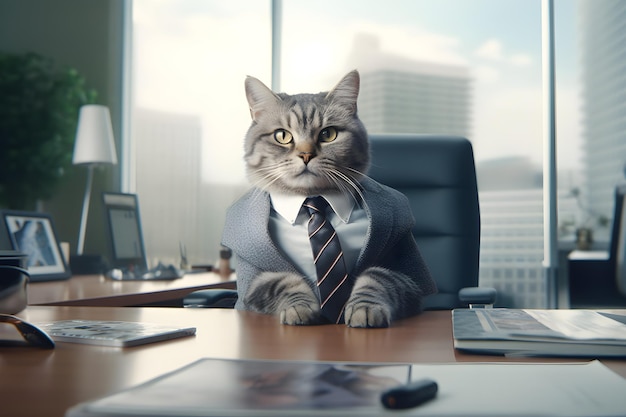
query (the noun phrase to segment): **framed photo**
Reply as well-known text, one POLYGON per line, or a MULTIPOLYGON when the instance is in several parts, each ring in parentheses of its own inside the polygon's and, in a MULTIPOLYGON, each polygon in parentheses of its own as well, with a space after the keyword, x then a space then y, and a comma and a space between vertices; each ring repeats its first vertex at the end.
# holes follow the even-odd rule
POLYGON ((70 277, 71 273, 61 251, 51 216, 45 213, 2 210, 1 215, 6 227, 13 250, 18 250, 28 255, 27 268, 30 274, 30 281, 44 281, 66 279, 70 277))

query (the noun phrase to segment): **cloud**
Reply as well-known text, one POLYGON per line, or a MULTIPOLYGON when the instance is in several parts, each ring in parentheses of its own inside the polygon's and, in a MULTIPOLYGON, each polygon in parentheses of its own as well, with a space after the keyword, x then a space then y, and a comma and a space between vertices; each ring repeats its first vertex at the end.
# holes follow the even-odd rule
POLYGON ((501 41, 497 39, 489 39, 480 46, 475 52, 476 56, 490 60, 497 61, 501 61, 503 58, 503 46, 501 41))
POLYGON ((508 60, 512 65, 520 67, 527 67, 531 65, 533 61, 529 54, 518 53, 516 54, 512 54, 509 58, 508 60))
POLYGON ((502 41, 492 38, 484 42, 480 47, 475 50, 474 55, 477 57, 496 62, 504 62, 517 67, 527 67, 531 65, 533 61, 530 55, 525 53, 508 53, 505 51, 505 47, 502 41))
POLYGON ((400 58, 405 61, 424 61, 447 65, 468 66, 468 61, 461 51, 461 41, 455 37, 426 31, 417 26, 408 27, 357 19, 336 27, 331 31, 319 31, 319 19, 310 16, 301 18, 293 16, 284 23, 283 33, 298 33, 298 36, 284 36, 282 50, 282 90, 289 92, 307 91, 312 92, 326 90, 334 85, 344 73, 355 68, 372 59, 391 59, 400 58))
POLYGON ((497 82, 501 80, 500 73, 498 70, 491 66, 483 65, 475 65, 472 72, 476 80, 480 82, 491 83, 497 82))
POLYGON ((541 86, 536 86, 531 88, 497 84, 490 87, 484 86, 476 92, 474 111, 474 138, 473 142, 477 161, 515 155, 527 157, 540 164, 542 160, 542 99, 541 86))

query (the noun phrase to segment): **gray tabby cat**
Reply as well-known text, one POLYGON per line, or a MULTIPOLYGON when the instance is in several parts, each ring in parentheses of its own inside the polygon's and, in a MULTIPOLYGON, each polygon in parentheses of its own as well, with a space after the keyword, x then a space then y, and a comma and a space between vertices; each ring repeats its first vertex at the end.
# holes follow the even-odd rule
POLYGON ((345 304, 341 320, 350 327, 387 327, 394 320, 420 313, 424 296, 436 292, 436 287, 420 254, 411 232, 414 220, 406 197, 397 191, 376 182, 365 175, 369 165, 369 148, 366 130, 356 114, 360 79, 357 71, 351 71, 329 92, 314 94, 276 94, 255 78, 249 76, 244 83, 251 114, 252 122, 245 139, 245 159, 248 177, 254 187, 228 210, 222 244, 232 249, 237 258, 237 286, 239 295, 236 308, 278 315, 282 323, 293 325, 321 324, 327 322, 322 316, 315 274, 312 270, 312 256, 297 248, 305 244, 295 233, 302 233, 307 224, 298 224, 303 212, 296 213, 298 218, 288 221, 278 206, 279 199, 304 198, 308 196, 341 195, 352 207, 349 216, 335 222, 341 240, 343 226, 353 243, 347 251, 342 240, 352 290, 345 304))

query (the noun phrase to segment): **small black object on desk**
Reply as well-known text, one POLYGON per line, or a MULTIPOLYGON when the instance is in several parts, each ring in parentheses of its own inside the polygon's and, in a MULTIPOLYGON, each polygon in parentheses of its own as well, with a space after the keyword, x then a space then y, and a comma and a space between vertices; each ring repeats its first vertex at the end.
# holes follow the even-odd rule
MULTIPOLYGON (((15 316, 6 314, 0 314, 0 323, 8 323, 14 325, 28 345, 45 349, 52 349, 55 347, 55 343, 47 333, 38 327, 15 316)), ((1 340, 0 345, 10 344, 8 341, 3 343, 1 340)))
POLYGON ((109 262, 106 257, 96 254, 86 254, 78 255, 72 254, 70 257, 70 268, 73 274, 77 275, 98 274, 104 273, 110 266, 109 262))
POLYGON ((392 388, 384 392, 381 396, 381 401, 385 408, 394 409, 406 409, 418 406, 432 399, 436 396, 438 390, 438 386, 436 382, 428 378, 424 378, 407 384, 392 388))

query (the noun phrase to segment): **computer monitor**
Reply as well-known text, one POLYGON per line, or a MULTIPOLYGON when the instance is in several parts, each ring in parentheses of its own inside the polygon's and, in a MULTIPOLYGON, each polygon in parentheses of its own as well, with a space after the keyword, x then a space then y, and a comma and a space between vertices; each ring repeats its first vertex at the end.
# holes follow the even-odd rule
POLYGON ((108 230, 109 240, 111 248, 112 258, 111 264, 112 268, 147 269, 147 264, 142 233, 138 199, 136 194, 114 193, 104 192, 103 197, 104 207, 106 214, 108 230))

